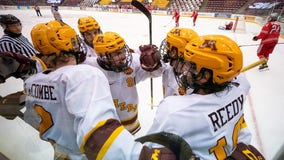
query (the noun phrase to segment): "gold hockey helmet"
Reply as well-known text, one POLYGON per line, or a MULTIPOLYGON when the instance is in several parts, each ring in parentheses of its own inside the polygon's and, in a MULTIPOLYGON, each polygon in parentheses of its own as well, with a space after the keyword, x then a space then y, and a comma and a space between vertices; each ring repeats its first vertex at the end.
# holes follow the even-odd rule
POLYGON ((41 54, 46 55, 55 53, 58 54, 63 51, 64 52, 76 52, 80 51, 80 43, 77 35, 74 29, 69 26, 66 24, 59 21, 53 20, 47 23, 41 23, 34 26, 31 31, 31 36, 34 47, 38 50, 41 54))
POLYGON ((196 67, 196 72, 199 73, 203 67, 213 71, 213 82, 219 84, 230 81, 240 73, 242 68, 243 62, 243 57, 242 52, 236 42, 229 38, 223 35, 205 35, 194 39, 187 44, 185 48, 184 57, 185 60, 193 63, 196 67))
POLYGON ((120 50, 124 48, 126 44, 123 38, 118 34, 114 32, 106 32, 102 34, 99 34, 95 37, 93 41, 94 47, 94 49, 98 55, 104 55, 115 52, 116 51, 120 50))
POLYGON ((100 30, 100 26, 98 22, 92 17, 90 16, 86 16, 88 17, 82 17, 78 19, 78 28, 81 33, 83 33, 89 30, 100 30))
POLYGON ((177 27, 172 29, 167 33, 166 41, 167 43, 166 49, 167 47, 167 50, 171 50, 172 47, 176 47, 178 50, 178 56, 181 56, 185 50, 185 45, 193 39, 199 36, 198 35, 194 30, 193 30, 189 28, 179 28, 177 27))

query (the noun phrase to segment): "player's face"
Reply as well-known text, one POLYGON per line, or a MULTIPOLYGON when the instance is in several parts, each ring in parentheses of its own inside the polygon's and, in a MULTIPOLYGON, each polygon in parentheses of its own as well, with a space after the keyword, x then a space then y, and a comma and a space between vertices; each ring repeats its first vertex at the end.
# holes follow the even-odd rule
POLYGON ((15 24, 11 24, 7 26, 7 29, 11 32, 17 34, 21 34, 22 30, 22 26, 21 23, 17 23, 15 24))
POLYGON ((15 73, 20 64, 16 61, 13 59, 9 57, 0 57, 0 83, 4 83, 6 79, 10 77, 11 75, 11 74, 15 73))
POLYGON ((90 30, 83 33, 84 38, 86 43, 93 48, 93 40, 97 34, 98 35, 100 32, 100 30, 96 29, 92 30, 90 30))
POLYGON ((170 65, 173 66, 175 65, 178 59, 178 50, 176 48, 172 48, 168 53, 168 55, 170 59, 170 65))
POLYGON ((126 52, 124 47, 123 49, 121 49, 117 51, 110 54, 109 56, 110 64, 111 62, 114 67, 119 67, 117 68, 124 66, 126 63, 126 52))
POLYGON ((182 86, 182 87, 187 89, 188 88, 192 86, 194 80, 193 80, 194 78, 197 74, 195 70, 195 65, 193 63, 186 61, 182 59, 179 59, 173 67, 174 67, 174 71, 178 84, 182 86))

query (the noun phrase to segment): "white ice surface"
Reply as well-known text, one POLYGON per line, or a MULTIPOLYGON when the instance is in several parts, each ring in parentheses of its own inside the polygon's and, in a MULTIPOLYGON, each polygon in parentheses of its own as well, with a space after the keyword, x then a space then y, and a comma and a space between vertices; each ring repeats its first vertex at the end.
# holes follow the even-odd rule
MULTIPOLYGON (((284 119, 282 119, 284 108, 284 85, 283 83, 284 57, 283 53, 284 49, 284 44, 278 44, 276 47, 268 63, 270 70, 265 72, 259 72, 256 67, 244 73, 252 85, 248 99, 245 105, 246 117, 247 123, 253 134, 253 144, 264 153, 265 157, 269 160, 273 157, 284 142, 284 119)), ((0 152, 7 156, 12 160, 49 160, 53 159, 53 151, 51 146, 46 142, 39 139, 38 132, 25 123, 19 118, 12 120, 7 120, 0 116, 0 152)), ((120 34, 131 48, 136 48, 141 44, 149 44, 149 27, 148 20, 143 14, 128 14, 85 11, 60 10, 63 20, 77 31, 77 21, 79 17, 92 15, 99 23, 103 31, 114 31, 120 34)), ((198 17, 196 27, 192 27, 192 19, 188 17, 180 17, 180 27, 189 27, 194 29, 199 35, 214 34, 222 34, 230 37, 236 41, 239 45, 258 44, 259 41, 255 42, 250 39, 261 30, 259 25, 250 23, 246 23, 246 34, 237 34, 230 31, 218 30, 218 26, 229 20, 211 19, 198 17)), ((156 108, 151 109, 150 102, 150 81, 146 80, 138 85, 140 99, 139 108, 139 118, 141 122, 142 129, 137 136, 144 135, 151 124, 156 108)), ((0 10, 0 14, 13 14, 22 20, 23 28, 23 34, 30 39, 30 31, 34 25, 42 22, 46 22, 53 19, 50 10, 41 10, 43 17, 37 17, 34 10, 0 10)), ((159 46, 161 41, 165 38, 167 32, 174 26, 170 16, 153 16, 152 29, 152 38, 153 44, 159 46)), ((9 78, 5 84, 0 84, 0 95, 3 96, 23 89, 21 80, 12 78, 9 78)), ((244 66, 258 60, 256 55, 257 45, 255 46, 241 47, 244 55, 244 66)), ((161 78, 157 78, 153 80, 154 92, 154 104, 157 105, 162 98, 162 89, 161 78)), ((3 32, 1 27, 0 32, 1 37, 3 32)), ((284 40, 280 39, 282 43, 284 40)))

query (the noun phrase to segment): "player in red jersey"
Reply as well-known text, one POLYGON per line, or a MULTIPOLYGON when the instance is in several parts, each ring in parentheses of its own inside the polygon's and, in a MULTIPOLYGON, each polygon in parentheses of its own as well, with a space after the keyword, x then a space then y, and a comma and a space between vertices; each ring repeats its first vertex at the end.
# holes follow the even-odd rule
POLYGON ((198 17, 198 13, 197 10, 194 10, 192 13, 191 17, 193 17, 193 26, 195 26, 197 17, 198 17))
POLYGON ((175 9, 174 12, 172 19, 175 19, 175 27, 179 27, 179 22, 180 14, 178 9, 175 9))
MULTIPOLYGON (((271 13, 269 17, 268 18, 267 22, 262 28, 259 34, 258 35, 253 37, 253 40, 256 41, 261 38, 261 42, 259 46, 257 52, 257 56, 260 58, 258 59, 266 58, 268 61, 269 57, 269 53, 270 55, 273 51, 278 41, 280 34, 281 27, 279 23, 277 22, 278 14, 276 13, 271 13)), ((260 70, 267 69, 268 69, 267 61, 261 65, 259 67, 260 70)))

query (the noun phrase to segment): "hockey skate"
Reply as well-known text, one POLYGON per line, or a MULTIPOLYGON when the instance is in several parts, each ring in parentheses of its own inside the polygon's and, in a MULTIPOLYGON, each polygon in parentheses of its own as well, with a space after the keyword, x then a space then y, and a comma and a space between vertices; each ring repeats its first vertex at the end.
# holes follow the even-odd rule
POLYGON ((259 70, 260 72, 269 70, 267 63, 265 63, 259 66, 259 70))

